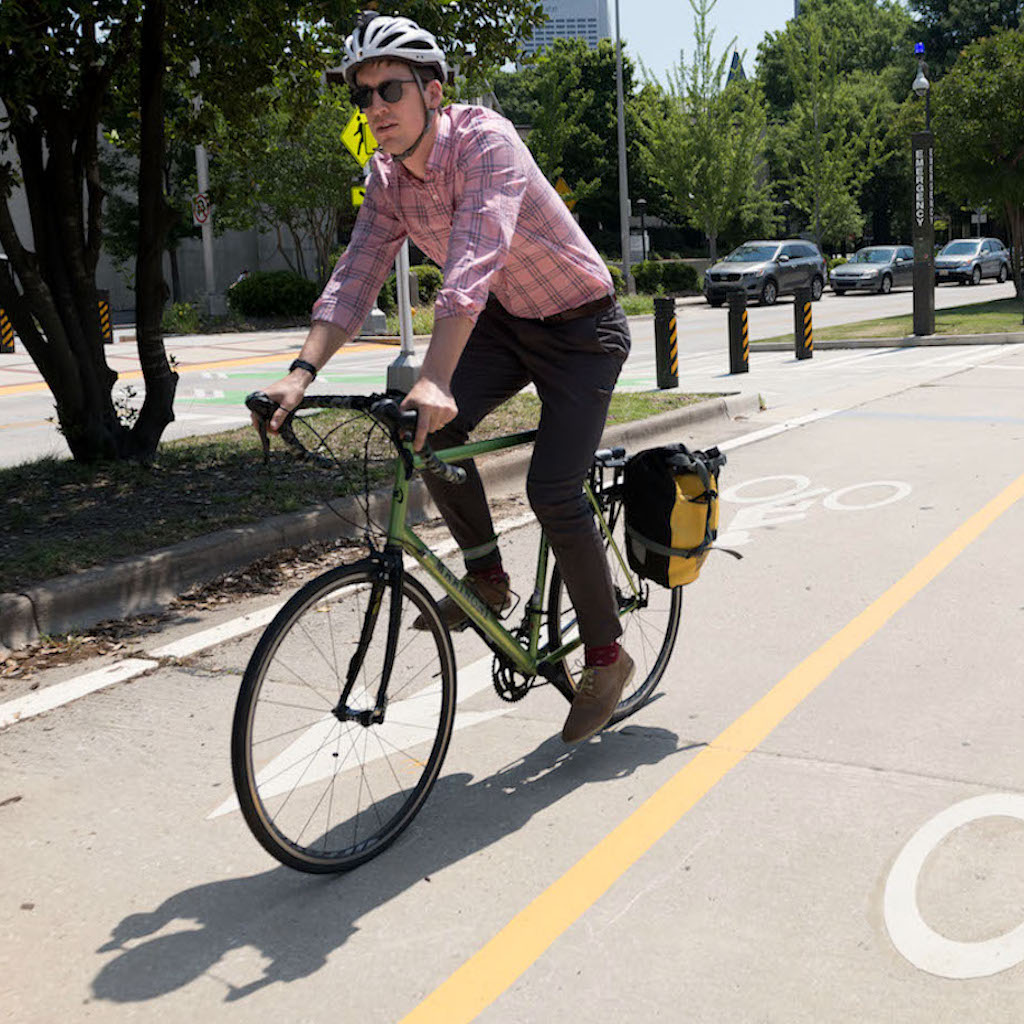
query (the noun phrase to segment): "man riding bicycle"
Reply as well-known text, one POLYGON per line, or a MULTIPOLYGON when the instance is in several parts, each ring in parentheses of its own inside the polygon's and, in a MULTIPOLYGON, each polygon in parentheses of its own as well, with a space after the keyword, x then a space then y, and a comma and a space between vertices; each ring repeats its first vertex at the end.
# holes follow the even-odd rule
MULTIPOLYGON (((451 447, 461 444, 485 415, 532 381, 543 404, 527 482, 527 497, 549 540, 578 617, 587 662, 561 736, 571 744, 590 737, 606 725, 634 671, 632 659, 616 642, 622 632, 607 559, 582 487, 603 431, 611 394, 630 347, 629 329, 606 267, 509 122, 488 108, 442 104, 442 87, 449 75, 446 59, 433 36, 408 19, 364 12, 346 43, 340 71, 379 145, 352 238, 313 310, 311 330, 288 375, 264 391, 281 406, 269 424, 275 432, 323 366, 342 344, 357 335, 406 237, 443 268, 444 280, 435 303, 435 324, 419 377, 401 405, 419 412, 415 446, 451 447)), ((463 485, 446 484, 428 473, 424 482, 461 549, 470 587, 497 612, 509 605, 509 586, 482 483, 472 462, 464 462, 468 477, 463 485)), ((462 611, 446 597, 441 610, 450 629, 466 624, 462 611)))

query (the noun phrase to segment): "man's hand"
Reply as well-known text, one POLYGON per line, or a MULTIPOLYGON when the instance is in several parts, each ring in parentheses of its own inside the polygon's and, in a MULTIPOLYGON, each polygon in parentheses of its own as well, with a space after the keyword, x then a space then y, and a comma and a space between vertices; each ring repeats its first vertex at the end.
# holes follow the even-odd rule
MULTIPOLYGON (((310 374, 298 368, 285 377, 262 390, 271 399, 280 405, 267 424, 271 433, 277 434, 290 411, 298 406, 305 394, 306 387, 311 380, 310 374)), ((251 418, 254 426, 258 426, 257 416, 253 414, 251 418)))
POLYGON ((418 412, 417 426, 414 442, 414 449, 419 452, 423 447, 428 434, 439 430, 453 419, 458 414, 458 408, 450 390, 427 377, 421 375, 400 405, 403 410, 414 409, 418 412))
MULTIPOLYGON (((313 376, 305 370, 298 367, 280 380, 264 389, 265 394, 280 405, 269 422, 269 430, 273 433, 278 433, 288 413, 300 403, 313 376)), ((323 321, 314 321, 300 354, 300 358, 318 368, 323 367, 334 353, 348 340, 344 331, 330 323, 323 321)), ((253 426, 258 424, 254 414, 252 418, 253 426)))

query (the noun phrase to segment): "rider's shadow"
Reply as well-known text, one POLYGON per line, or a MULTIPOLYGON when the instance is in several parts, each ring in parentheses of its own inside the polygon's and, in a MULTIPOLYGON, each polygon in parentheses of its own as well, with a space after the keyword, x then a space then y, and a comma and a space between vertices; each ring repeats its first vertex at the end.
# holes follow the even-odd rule
POLYGON ((381 857, 345 875, 312 877, 281 867, 254 876, 202 884, 171 897, 152 912, 128 915, 114 927, 111 940, 97 952, 123 951, 101 969, 93 984, 94 997, 120 1003, 147 1001, 179 988, 208 972, 230 951, 254 946, 269 963, 260 978, 240 987, 225 980, 226 1001, 237 1000, 272 983, 297 980, 315 973, 357 928, 358 919, 428 876, 514 833, 533 816, 583 784, 623 777, 643 765, 656 763, 681 750, 676 734, 661 729, 629 727, 616 732, 606 732, 582 747, 567 749, 557 737, 548 740, 515 764, 476 782, 465 772, 441 777, 417 822, 381 857), (179 929, 170 934, 155 935, 176 922, 179 929))

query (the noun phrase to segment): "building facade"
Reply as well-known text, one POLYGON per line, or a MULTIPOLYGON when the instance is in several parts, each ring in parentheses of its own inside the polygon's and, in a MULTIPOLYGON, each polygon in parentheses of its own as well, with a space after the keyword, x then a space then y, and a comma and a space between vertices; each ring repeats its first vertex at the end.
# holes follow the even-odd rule
POLYGON ((531 55, 560 38, 569 39, 578 38, 583 40, 589 48, 595 49, 599 40, 611 36, 608 0, 545 0, 543 5, 548 18, 544 24, 535 30, 533 36, 524 42, 523 55, 531 55))

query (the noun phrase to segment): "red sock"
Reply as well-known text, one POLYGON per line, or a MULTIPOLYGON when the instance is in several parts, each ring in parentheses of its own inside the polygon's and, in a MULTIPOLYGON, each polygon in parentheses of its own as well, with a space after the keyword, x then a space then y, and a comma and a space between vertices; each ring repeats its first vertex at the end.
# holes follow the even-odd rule
POLYGON ((504 582, 508 582, 508 576, 504 571, 501 562, 497 565, 489 568, 472 570, 472 574, 478 578, 493 584, 500 584, 504 582))
POLYGON ((596 647, 586 647, 585 663, 587 667, 605 667, 614 664, 619 657, 620 647, 616 641, 609 645, 596 647))

